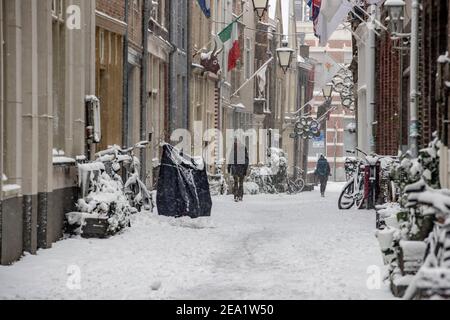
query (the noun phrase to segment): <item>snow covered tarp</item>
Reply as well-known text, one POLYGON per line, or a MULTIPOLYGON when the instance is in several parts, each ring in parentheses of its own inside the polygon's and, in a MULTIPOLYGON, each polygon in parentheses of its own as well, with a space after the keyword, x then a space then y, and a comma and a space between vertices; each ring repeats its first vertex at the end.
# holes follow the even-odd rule
POLYGON ((163 147, 163 152, 157 190, 157 202, 158 214, 171 217, 175 217, 188 216, 192 218, 202 217, 211 215, 212 202, 206 168, 202 159, 193 158, 186 155, 181 155, 181 151, 166 143, 163 147))

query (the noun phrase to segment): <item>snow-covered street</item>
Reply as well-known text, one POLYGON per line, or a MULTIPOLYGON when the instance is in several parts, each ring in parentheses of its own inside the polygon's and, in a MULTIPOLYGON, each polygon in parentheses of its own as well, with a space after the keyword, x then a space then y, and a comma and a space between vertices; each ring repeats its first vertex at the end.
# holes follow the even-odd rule
POLYGON ((366 283, 369 277, 368 268, 374 265, 382 267, 382 258, 374 234, 375 225, 373 212, 352 210, 347 212, 338 212, 337 201, 341 184, 330 184, 327 198, 322 199, 317 191, 294 196, 284 195, 269 195, 247 196, 242 203, 234 203, 231 197, 215 197, 211 219, 194 220, 186 219, 171 219, 142 213, 133 218, 133 227, 114 237, 104 240, 66 239, 55 244, 52 249, 39 251, 37 256, 27 256, 13 266, 0 268, 0 299, 245 299, 392 299, 387 285, 382 284, 381 289, 369 290, 366 283))

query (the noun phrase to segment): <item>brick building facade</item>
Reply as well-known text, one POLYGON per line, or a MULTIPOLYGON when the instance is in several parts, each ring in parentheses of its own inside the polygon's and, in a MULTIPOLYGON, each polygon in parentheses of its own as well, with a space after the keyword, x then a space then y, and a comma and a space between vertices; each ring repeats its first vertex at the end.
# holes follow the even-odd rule
POLYGON ((376 93, 376 102, 375 115, 376 123, 374 132, 375 136, 375 152, 384 155, 396 155, 401 145, 407 145, 407 133, 406 128, 401 126, 401 121, 408 115, 403 115, 401 106, 403 99, 402 80, 405 58, 399 50, 395 49, 395 45, 387 32, 382 31, 381 37, 377 37, 376 54, 376 74, 375 79, 376 93))
MULTIPOLYGON (((449 17, 450 13, 448 0, 422 1, 419 13, 418 60, 418 74, 414 75, 418 80, 418 145, 419 149, 425 148, 433 138, 433 133, 436 132, 443 143, 440 165, 441 183, 443 187, 450 187, 450 173, 448 145, 449 141, 448 130, 449 120, 448 89, 444 83, 450 78, 448 63, 439 64, 437 59, 449 52, 449 17)), ((378 154, 397 155, 399 151, 408 151, 410 115, 410 75, 409 70, 410 58, 409 41, 392 39, 388 31, 379 29, 376 41, 376 96, 374 132, 375 150, 378 154)), ((411 30, 411 2, 406 2, 405 17, 403 31, 408 34, 411 30)), ((354 52, 356 58, 354 64, 358 69, 360 74, 364 67, 361 63, 364 55, 356 46, 354 52)), ((379 16, 383 22, 387 16, 387 12, 383 6, 378 6, 379 16)), ((355 18, 353 28, 356 32, 365 26, 355 18)), ((359 136, 364 136, 364 132, 358 131, 359 136)), ((358 114, 359 118, 363 115, 358 114)))

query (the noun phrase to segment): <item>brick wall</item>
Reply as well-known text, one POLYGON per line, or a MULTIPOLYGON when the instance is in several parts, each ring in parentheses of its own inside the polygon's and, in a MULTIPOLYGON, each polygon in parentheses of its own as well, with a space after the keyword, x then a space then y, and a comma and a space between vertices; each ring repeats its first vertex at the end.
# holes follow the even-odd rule
POLYGON ((136 46, 136 49, 141 47, 142 41, 142 2, 145 0, 129 0, 129 15, 128 19, 129 21, 129 25, 128 29, 130 42, 136 46))
POLYGON ((387 33, 385 33, 377 40, 376 67, 376 97, 375 118, 377 122, 375 133, 376 135, 376 153, 386 155, 396 155, 399 149, 401 136, 400 133, 400 110, 401 100, 400 96, 401 92, 400 69, 400 55, 399 51, 393 48, 394 44, 387 33))
POLYGON ((125 11, 125 0, 96 0, 96 10, 97 10, 106 14, 114 18, 119 20, 124 21, 125 11))
POLYGON ((443 124, 444 106, 437 101, 439 94, 436 85, 436 75, 438 70, 437 61, 438 57, 443 54, 448 50, 448 1, 425 1, 421 12, 420 23, 420 41, 419 72, 419 88, 420 92, 419 107, 419 118, 420 128, 419 145, 421 148, 426 147, 432 138, 433 132, 437 131, 442 134, 444 130, 443 124))
MULTIPOLYGON (((142 41, 142 4, 144 0, 129 0, 128 29, 130 42, 136 49, 140 48, 142 41)), ((125 21, 125 0, 97 0, 95 9, 110 16, 121 21, 125 21)))

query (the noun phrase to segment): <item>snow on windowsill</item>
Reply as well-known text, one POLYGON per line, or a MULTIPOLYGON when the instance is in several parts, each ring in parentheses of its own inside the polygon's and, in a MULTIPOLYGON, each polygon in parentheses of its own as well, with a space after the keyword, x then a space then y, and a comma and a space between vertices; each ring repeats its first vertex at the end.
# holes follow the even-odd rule
POLYGON ((53 158, 53 164, 56 165, 74 164, 76 163, 76 161, 75 159, 63 156, 56 156, 54 157, 53 158))
POLYGON ((4 184, 1 189, 2 193, 4 198, 7 198, 17 196, 20 194, 21 190, 21 186, 14 184, 4 184))

